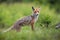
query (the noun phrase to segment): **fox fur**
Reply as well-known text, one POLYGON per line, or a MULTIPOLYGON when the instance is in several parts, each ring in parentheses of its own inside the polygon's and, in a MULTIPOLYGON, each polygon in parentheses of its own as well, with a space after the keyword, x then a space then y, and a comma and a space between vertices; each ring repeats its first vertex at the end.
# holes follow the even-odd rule
POLYGON ((3 33, 6 32, 11 31, 9 30, 15 29, 16 31, 20 31, 21 27, 25 25, 31 25, 32 30, 34 30, 34 23, 38 20, 39 12, 40 9, 38 8, 39 9, 35 9, 33 6, 32 8, 33 12, 32 15, 23 17, 23 18, 18 20, 18 22, 17 20, 15 24, 14 22, 14 25, 9 28, 8 29, 3 31, 3 33))

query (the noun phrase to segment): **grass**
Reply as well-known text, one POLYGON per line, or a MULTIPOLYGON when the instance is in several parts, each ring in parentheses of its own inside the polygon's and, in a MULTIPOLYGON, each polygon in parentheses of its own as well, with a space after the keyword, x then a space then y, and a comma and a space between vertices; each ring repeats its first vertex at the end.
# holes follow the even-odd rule
POLYGON ((23 29, 19 32, 12 31, 2 34, 0 34, 0 40, 59 40, 60 38, 60 32, 58 30, 54 29, 49 29, 45 28, 41 29, 38 28, 38 31, 36 28, 35 31, 30 30, 27 26, 28 30, 23 30, 26 28, 21 28, 23 29))
POLYGON ((3 25, 4 23, 4 27, 2 26, 0 26, 0 30, 1 31, 8 28, 12 25, 13 25, 14 22, 18 19, 24 16, 31 15, 32 14, 32 10, 31 7, 33 6, 37 7, 41 6, 41 10, 39 18, 36 24, 35 25, 35 31, 32 31, 30 26, 26 26, 22 27, 21 31, 19 32, 14 31, 16 30, 12 30, 6 33, 3 33, 3 35, 0 31, 0 36, 0 40, 60 40, 60 29, 55 29, 55 26, 54 25, 59 22, 60 22, 60 13, 58 16, 56 13, 54 8, 52 9, 49 8, 49 5, 43 6, 45 5, 39 5, 32 3, 16 3, 8 5, 4 3, 2 4, 0 4, 0 25, 3 25), (41 26, 40 23, 43 25, 45 24, 41 23, 46 20, 48 20, 44 18, 49 17, 48 19, 50 19, 47 21, 51 21, 51 22, 48 28, 45 27, 47 26, 41 26))

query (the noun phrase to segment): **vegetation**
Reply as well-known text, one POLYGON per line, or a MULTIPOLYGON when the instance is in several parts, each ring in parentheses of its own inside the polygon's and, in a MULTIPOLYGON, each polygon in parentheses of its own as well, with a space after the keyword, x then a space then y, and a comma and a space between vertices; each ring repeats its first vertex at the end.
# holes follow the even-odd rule
POLYGON ((33 2, 29 3, 21 2, 23 3, 16 3, 8 4, 4 3, 0 4, 0 40, 60 40, 60 29, 55 29, 55 25, 60 22, 60 11, 58 15, 58 12, 56 10, 56 8, 60 8, 58 7, 54 7, 54 5, 52 9, 50 4, 45 5, 44 2, 41 4, 37 2, 33 2), (2 34, 1 32, 4 30, 8 29, 9 27, 13 25, 16 21, 17 20, 22 17, 25 16, 31 15, 32 13, 32 9, 31 8, 32 6, 37 7, 41 7, 39 18, 36 24, 35 25, 35 31, 32 31, 30 26, 26 26, 22 27, 21 31, 19 32, 14 31, 16 30, 12 30, 8 32, 2 34))

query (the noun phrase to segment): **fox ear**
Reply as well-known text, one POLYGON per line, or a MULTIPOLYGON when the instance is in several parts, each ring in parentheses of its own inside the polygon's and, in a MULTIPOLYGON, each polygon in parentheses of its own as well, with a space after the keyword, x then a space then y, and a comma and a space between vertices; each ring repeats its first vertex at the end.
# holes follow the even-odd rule
POLYGON ((32 10, 35 10, 33 6, 32 5, 32 10))

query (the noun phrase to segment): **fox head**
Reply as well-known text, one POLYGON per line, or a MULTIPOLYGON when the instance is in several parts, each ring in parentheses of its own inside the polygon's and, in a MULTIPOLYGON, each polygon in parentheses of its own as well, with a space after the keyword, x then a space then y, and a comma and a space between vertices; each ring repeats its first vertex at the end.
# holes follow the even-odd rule
POLYGON ((40 8, 36 8, 36 10, 32 5, 33 14, 34 16, 38 16, 39 14, 40 8))

